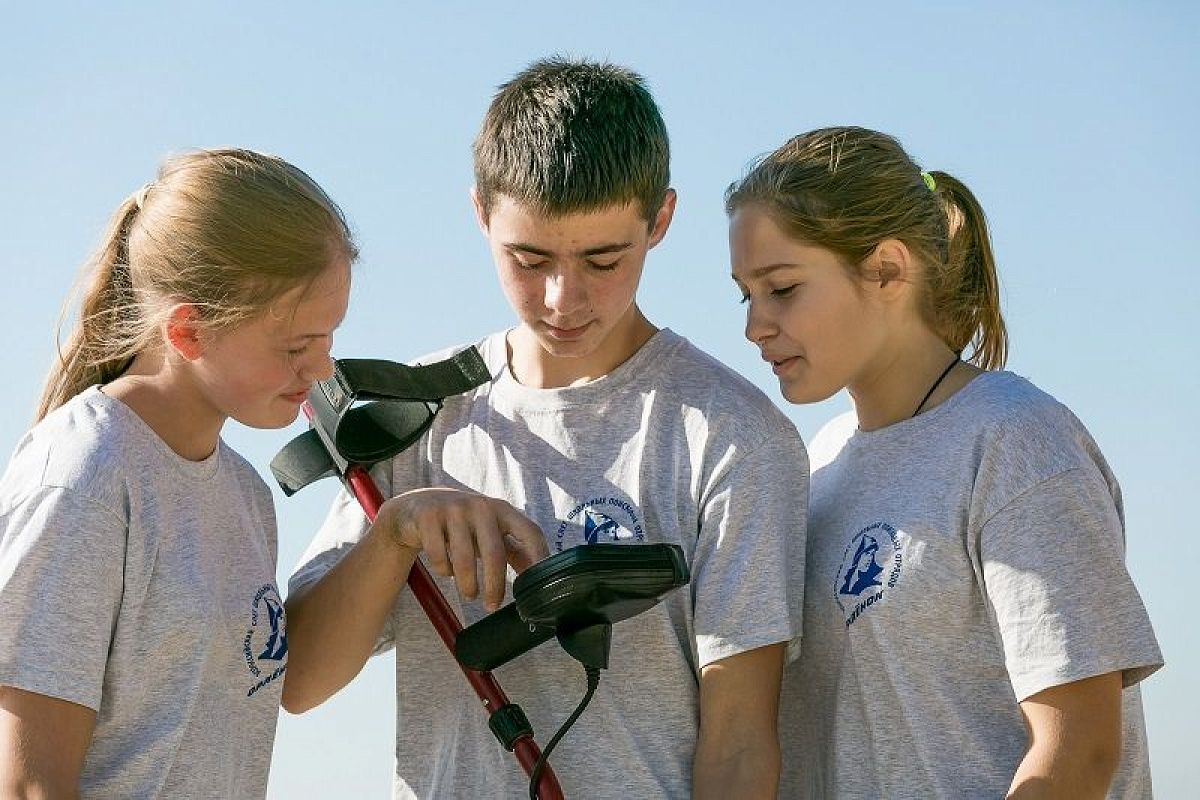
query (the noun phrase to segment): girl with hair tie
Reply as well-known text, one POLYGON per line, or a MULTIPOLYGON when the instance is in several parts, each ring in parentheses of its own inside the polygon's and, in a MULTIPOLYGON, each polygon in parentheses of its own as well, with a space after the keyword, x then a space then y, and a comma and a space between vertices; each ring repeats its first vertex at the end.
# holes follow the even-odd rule
POLYGON ((1093 439, 1069 409, 1004 366, 1008 344, 985 217, 970 190, 943 172, 923 172, 892 137, 862 128, 839 127, 798 135, 755 164, 727 193, 733 277, 748 304, 745 334, 771 366, 787 401, 810 404, 847 388, 854 410, 827 423, 810 445, 812 473, 803 632, 799 657, 785 676, 780 718, 783 771, 781 796, 823 798, 1149 797, 1150 779, 1138 683, 1163 664, 1149 619, 1124 564, 1125 534, 1120 487, 1093 439))

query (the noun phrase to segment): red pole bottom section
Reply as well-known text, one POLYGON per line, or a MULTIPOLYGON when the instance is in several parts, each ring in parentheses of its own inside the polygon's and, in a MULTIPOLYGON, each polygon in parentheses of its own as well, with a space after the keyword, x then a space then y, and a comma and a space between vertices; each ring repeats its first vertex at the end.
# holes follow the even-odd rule
MULTIPOLYGON (((439 590, 421 561, 417 560, 410 571, 408 585, 444 643, 453 655, 457 635, 462 629, 462 624, 439 590)), ((366 469, 359 465, 350 465, 344 479, 372 523, 375 519, 384 499, 366 469)), ((489 715, 510 702, 492 673, 474 671, 460 665, 461 670, 483 704, 489 715)), ((534 766, 541 754, 540 749, 530 736, 521 736, 514 744, 514 754, 527 775, 531 775, 534 766)), ((562 790, 550 765, 545 764, 538 785, 538 797, 542 800, 563 800, 562 790)))

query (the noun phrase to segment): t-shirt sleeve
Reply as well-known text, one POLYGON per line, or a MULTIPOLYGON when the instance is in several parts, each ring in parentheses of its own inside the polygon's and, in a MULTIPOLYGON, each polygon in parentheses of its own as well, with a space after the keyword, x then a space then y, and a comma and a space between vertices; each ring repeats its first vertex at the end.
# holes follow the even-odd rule
POLYGON ((1145 607, 1125 566, 1123 525, 1110 491, 1099 472, 1084 466, 1062 471, 1038 483, 1008 502, 983 525, 979 543, 986 596, 1001 640, 1008 673, 1019 702, 1046 688, 1120 670, 1125 686, 1133 685, 1154 672, 1163 662, 1145 607))
POLYGON ((44 487, 0 510, 0 684, 57 698, 99 710, 108 654, 122 598, 127 525, 125 519, 88 498, 64 488, 44 487))
MULTIPOLYGON (((309 545, 289 580, 289 594, 302 590, 316 583, 327 573, 363 538, 370 527, 370 523, 356 498, 344 487, 337 494, 321 527, 309 545)), ((377 487, 385 498, 390 497, 390 467, 388 462, 383 462, 369 470, 377 487)), ((393 645, 393 615, 389 613, 375 650, 376 653, 384 652, 393 645)))
MULTIPOLYGON (((765 441, 746 453, 729 452, 716 471, 702 509, 701 528, 691 568, 698 667, 769 644, 798 642, 801 630, 808 495, 808 462, 804 446, 791 424, 771 432, 765 441)), ((789 655, 795 655, 796 647, 789 647, 789 655)))

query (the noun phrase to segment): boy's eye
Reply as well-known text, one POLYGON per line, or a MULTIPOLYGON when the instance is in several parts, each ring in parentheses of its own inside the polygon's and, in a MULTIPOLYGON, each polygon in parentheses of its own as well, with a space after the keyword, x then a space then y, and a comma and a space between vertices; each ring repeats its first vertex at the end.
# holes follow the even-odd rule
POLYGON ((519 267, 526 270, 536 270, 542 267, 548 263, 546 260, 534 261, 528 261, 518 258, 514 259, 519 267))
POLYGON ((598 261, 589 259, 587 263, 590 268, 601 271, 610 271, 614 269, 618 266, 620 259, 619 258, 609 261, 598 261))

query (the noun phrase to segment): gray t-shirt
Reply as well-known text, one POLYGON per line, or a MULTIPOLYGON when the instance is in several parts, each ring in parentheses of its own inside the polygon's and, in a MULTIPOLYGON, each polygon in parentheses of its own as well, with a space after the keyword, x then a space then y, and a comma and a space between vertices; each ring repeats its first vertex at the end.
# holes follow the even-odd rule
POLYGON ((1110 798, 1148 798, 1151 780, 1137 683, 1163 664, 1149 619, 1124 564, 1124 521, 1119 487, 1092 438, 1069 410, 1016 375, 984 372, 944 403, 923 415, 871 432, 858 431, 853 413, 834 420, 814 439, 804 647, 785 677, 780 723, 785 771, 782 797, 1003 798, 1028 744, 1018 703, 1049 687, 1114 671, 1123 672, 1123 752, 1110 798))
POLYGON ((176 454, 127 406, 92 387, 49 415, 20 441, 0 485, 0 684, 77 703, 98 712, 80 781, 83 798, 252 798, 264 796, 287 651, 282 605, 275 583, 276 531, 270 492, 252 468, 223 443, 203 462, 189 462, 176 454))
MULTIPOLYGON (((506 367, 505 334, 494 334, 480 345, 495 379, 471 393, 448 400, 430 431, 412 448, 374 471, 385 496, 422 486, 459 486, 508 500, 543 528, 551 553, 590 542, 670 542, 683 547, 693 580, 650 611, 614 626, 611 659, 593 701, 550 758, 568 798, 689 797, 697 729, 699 668, 718 660, 765 645, 793 641, 800 629, 807 491, 807 457, 795 428, 760 391, 680 337, 664 329, 614 372, 583 386, 540 390, 519 385, 506 367)), ((510 798, 527 796, 528 778, 490 734, 482 707, 408 590, 403 591, 383 635, 383 645, 396 645, 397 723, 395 798, 510 798)), ((496 671, 507 696, 525 710, 543 747, 586 690, 583 668, 550 641, 496 671)), ((342 494, 291 581, 292 590, 317 580, 361 537, 366 524, 354 501, 342 494)), ((439 586, 467 625, 484 615, 481 604, 460 602, 451 581, 438 578, 439 586)))

